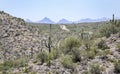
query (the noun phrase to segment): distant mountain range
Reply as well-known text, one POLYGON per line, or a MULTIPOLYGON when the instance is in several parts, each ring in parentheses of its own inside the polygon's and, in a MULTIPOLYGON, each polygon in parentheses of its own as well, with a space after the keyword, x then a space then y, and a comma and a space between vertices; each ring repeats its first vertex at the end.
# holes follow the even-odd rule
POLYGON ((50 24, 54 24, 55 22, 50 19, 46 17, 41 20, 36 23, 45 23, 50 24))
POLYGON ((88 18, 79 20, 78 22, 77 20, 77 23, 86 22, 96 22, 107 21, 111 19, 104 17, 103 18, 95 19, 88 18))
MULTIPOLYGON (((93 19, 89 18, 83 19, 76 21, 67 21, 69 20, 62 18, 64 19, 62 19, 57 22, 52 21, 50 18, 45 17, 44 19, 43 17, 43 19, 36 22, 34 23, 40 23, 53 24, 67 24, 76 23, 89 22, 96 22, 107 21, 111 19, 105 17, 97 19, 93 19)), ((26 19, 26 22, 33 22, 29 19, 26 19)), ((119 19, 118 16, 117 19, 119 19)))
POLYGON ((63 18, 63 19, 60 20, 56 23, 61 24, 71 24, 72 22, 67 20, 63 18))

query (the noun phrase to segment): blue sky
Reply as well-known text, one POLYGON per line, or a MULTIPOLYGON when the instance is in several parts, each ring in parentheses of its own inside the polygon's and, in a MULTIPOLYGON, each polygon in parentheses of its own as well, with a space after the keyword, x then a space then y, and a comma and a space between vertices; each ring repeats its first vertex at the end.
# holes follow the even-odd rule
POLYGON ((56 22, 61 19, 64 18, 69 19, 67 20, 71 20, 73 21, 82 19, 87 18, 91 18, 95 19, 97 18, 106 17, 111 18, 111 17, 114 12, 115 16, 120 17, 120 0, 0 0, 0 10, 2 10, 12 15, 26 19, 27 19, 27 18, 32 20, 35 21, 43 19, 45 17, 47 17, 56 22))

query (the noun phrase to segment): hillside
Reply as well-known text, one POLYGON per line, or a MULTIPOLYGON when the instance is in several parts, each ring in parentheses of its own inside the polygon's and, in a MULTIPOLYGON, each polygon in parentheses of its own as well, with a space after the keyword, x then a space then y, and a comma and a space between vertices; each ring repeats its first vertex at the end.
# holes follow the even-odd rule
POLYGON ((113 20, 105 22, 87 23, 71 24, 65 25, 63 24, 69 31, 62 30, 60 26, 62 24, 56 25, 28 23, 23 20, 23 19, 15 17, 2 11, 0 11, 0 74, 119 74, 120 72, 120 21, 112 19, 113 20), (50 49, 51 47, 51 51, 49 53, 48 49, 50 49))
POLYGON ((31 50, 36 50, 37 53, 38 51, 38 50, 40 47, 40 39, 38 34, 37 29, 31 27, 26 25, 26 24, 23 19, 15 17, 12 16, 6 13, 2 12, 0 12, 0 43, 3 48, 8 52, 6 53, 10 53, 6 56, 8 57, 6 58, 13 59, 12 57, 16 57, 14 59, 18 57, 16 56, 21 56, 23 55, 25 51, 29 53, 30 55, 31 50))

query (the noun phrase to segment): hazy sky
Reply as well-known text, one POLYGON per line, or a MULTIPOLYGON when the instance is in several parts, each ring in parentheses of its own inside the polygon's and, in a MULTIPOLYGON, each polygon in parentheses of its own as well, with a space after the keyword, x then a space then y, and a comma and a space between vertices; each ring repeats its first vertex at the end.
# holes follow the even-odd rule
POLYGON ((111 17, 114 12, 115 16, 120 17, 120 0, 0 0, 0 10, 2 10, 15 16, 20 17, 26 19, 27 19, 27 18, 32 20, 35 21, 43 19, 45 17, 47 17, 57 22, 59 20, 63 18, 65 18, 69 20, 78 20, 86 18, 93 18, 93 19, 97 18, 106 17, 111 18, 111 17))

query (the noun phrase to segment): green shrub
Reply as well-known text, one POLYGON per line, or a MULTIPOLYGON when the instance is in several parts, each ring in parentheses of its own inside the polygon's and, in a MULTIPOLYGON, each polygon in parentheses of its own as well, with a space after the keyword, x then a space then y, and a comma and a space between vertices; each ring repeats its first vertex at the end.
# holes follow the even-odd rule
POLYGON ((120 52, 120 44, 117 44, 118 51, 120 52))
POLYGON ((116 73, 120 73, 120 61, 119 59, 116 63, 115 61, 115 65, 114 68, 115 66, 114 72, 116 73))
POLYGON ((75 70, 76 66, 77 66, 76 63, 73 62, 72 57, 71 55, 66 55, 60 59, 62 60, 60 61, 62 65, 66 68, 70 69, 75 70))
POLYGON ((56 70, 55 74, 60 74, 60 72, 56 70))
POLYGON ((100 30, 101 36, 105 36, 108 37, 112 34, 114 34, 118 32, 120 32, 120 20, 115 20, 114 17, 114 15, 111 21, 110 19, 109 25, 106 26, 106 25, 101 28, 100 30))
POLYGON ((94 49, 90 49, 89 51, 87 50, 81 50, 80 52, 81 56, 85 59, 94 59, 94 58, 96 55, 96 50, 94 49))
POLYGON ((87 51, 88 55, 87 53, 87 56, 89 59, 94 59, 95 55, 95 52, 93 51, 87 51))
POLYGON ((59 50, 60 49, 54 48, 53 48, 49 54, 47 51, 43 51, 41 52, 37 55, 37 59, 41 61, 41 64, 46 63, 48 63, 49 64, 51 60, 57 59, 60 55, 61 54, 59 50))
POLYGON ((77 48, 73 48, 71 53, 72 55, 73 61, 76 62, 80 62, 81 60, 81 53, 80 55, 81 51, 77 48))
POLYGON ((116 59, 114 58, 108 58, 108 62, 109 61, 113 63, 116 63, 116 59))
POLYGON ((37 72, 35 71, 33 71, 28 74, 37 74, 37 72))
POLYGON ((7 69, 16 68, 23 67, 27 66, 27 59, 25 57, 21 57, 21 58, 14 60, 7 60, 3 62, 5 63, 0 64, 0 71, 4 69, 9 70, 7 69))
POLYGON ((27 62, 27 57, 21 57, 21 58, 14 60, 13 61, 13 67, 18 68, 19 67, 23 67, 27 66, 28 60, 27 62))
POLYGON ((86 70, 81 74, 91 74, 91 72, 86 70))
POLYGON ((25 67, 23 70, 24 73, 29 73, 30 71, 30 67, 25 67))
POLYGON ((5 63, 0 64, 0 71, 7 70, 13 67, 13 61, 9 60, 7 61, 3 62, 5 63))
POLYGON ((101 39, 99 43, 97 44, 98 48, 103 50, 108 49, 110 48, 106 45, 106 44, 104 40, 101 39))
POLYGON ((80 47, 81 44, 78 38, 76 37, 71 36, 71 37, 66 38, 62 41, 60 43, 60 48, 64 53, 68 53, 72 51, 72 48, 77 47, 77 48, 80 47))
POLYGON ((93 45, 93 39, 92 41, 89 37, 89 34, 87 38, 86 37, 84 41, 84 38, 82 41, 84 42, 82 42, 85 46, 87 51, 88 50, 89 51, 90 50, 92 45, 93 45))
POLYGON ((101 68, 98 64, 92 64, 90 70, 91 74, 101 74, 101 71, 104 70, 102 66, 101 68))
POLYGON ((51 60, 56 59, 60 56, 61 53, 59 49, 55 48, 53 48, 49 54, 49 56, 51 60))
POLYGON ((102 58, 100 59, 107 60, 108 59, 107 55, 112 53, 109 51, 111 50, 107 49, 105 50, 100 51, 96 54, 102 58))
POLYGON ((49 61, 49 56, 47 52, 43 51, 44 52, 40 52, 37 56, 37 59, 41 61, 42 64, 49 61))

